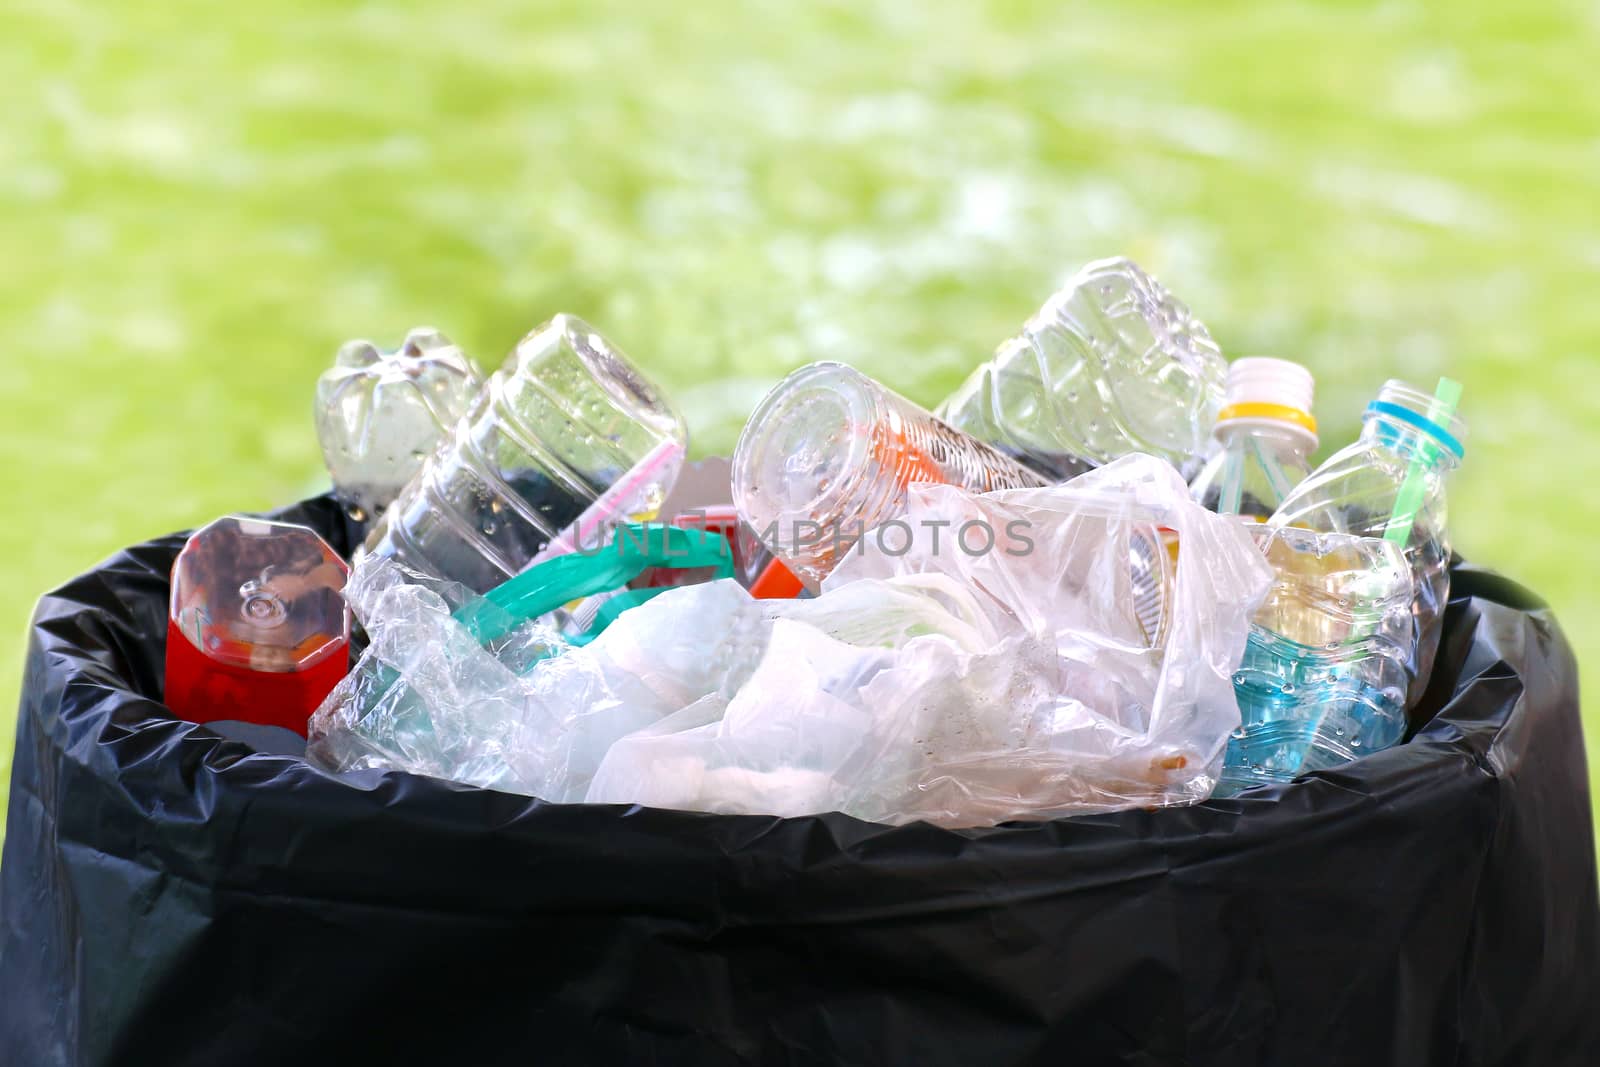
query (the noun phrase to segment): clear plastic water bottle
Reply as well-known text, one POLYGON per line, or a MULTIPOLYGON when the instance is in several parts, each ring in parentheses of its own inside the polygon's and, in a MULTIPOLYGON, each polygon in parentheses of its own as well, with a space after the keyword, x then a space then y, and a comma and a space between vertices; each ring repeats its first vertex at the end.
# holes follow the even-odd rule
POLYGON ((1254 532, 1275 572, 1274 585, 1254 618, 1242 662, 1233 679, 1242 722, 1227 748, 1218 795, 1228 795, 1265 782, 1288 781, 1301 772, 1335 766, 1400 742, 1406 730, 1406 693, 1410 682, 1412 577, 1402 549, 1381 539, 1260 526, 1254 532))
POLYGON ((409 331, 399 351, 384 353, 368 340, 352 340, 339 349, 333 366, 318 379, 314 414, 325 461, 339 499, 358 523, 380 515, 419 470, 426 458, 454 428, 484 384, 483 374, 464 352, 436 329, 421 327, 409 331))
POLYGON ((1261 357, 1237 359, 1228 368, 1225 405, 1217 417, 1215 437, 1223 449, 1211 457, 1190 487, 1197 501, 1213 511, 1266 521, 1310 471, 1308 457, 1318 444, 1317 425, 1311 413, 1314 390, 1314 378, 1303 366, 1284 360, 1261 357))
POLYGON ((448 441, 432 454, 371 532, 363 551, 392 558, 443 589, 456 582, 482 594, 517 574, 565 529, 574 525, 631 470, 649 471, 626 489, 630 501, 654 514, 676 478, 688 442, 685 424, 657 387, 588 324, 563 313, 527 335, 490 380, 448 441))
POLYGON ((784 379, 758 405, 741 434, 733 458, 733 494, 739 513, 768 547, 801 579, 817 584, 862 534, 902 511, 910 484, 917 482, 950 483, 975 491, 1042 486, 1047 480, 848 366, 824 361, 801 368, 784 379))
POLYGON ((1065 479, 1129 453, 1143 451, 1168 459, 1190 479, 1212 449, 1211 433, 1223 401, 1227 363, 1203 324, 1152 277, 1126 258, 1089 263, 1026 324, 1021 334, 1003 343, 990 361, 982 365, 936 410, 939 418, 1011 455, 1054 480, 1065 479))
POLYGON ((1269 522, 1276 527, 1295 527, 1385 539, 1403 549, 1414 581, 1412 664, 1407 706, 1414 705, 1427 683, 1437 648, 1442 614, 1448 600, 1450 548, 1447 529, 1445 479, 1463 459, 1464 421, 1455 414, 1461 386, 1444 378, 1434 397, 1402 381, 1389 381, 1366 410, 1360 439, 1328 459, 1287 497, 1269 522))

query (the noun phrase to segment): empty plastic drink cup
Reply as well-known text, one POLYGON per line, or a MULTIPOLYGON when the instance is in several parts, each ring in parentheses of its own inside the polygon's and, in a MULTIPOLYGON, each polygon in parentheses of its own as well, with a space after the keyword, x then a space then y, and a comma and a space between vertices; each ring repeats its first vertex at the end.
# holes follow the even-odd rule
POLYGON ((916 482, 949 483, 977 492, 1045 485, 1047 480, 846 365, 819 362, 797 370, 777 385, 760 403, 743 430, 733 457, 733 494, 740 513, 763 543, 801 579, 818 584, 863 533, 903 510, 909 485, 916 482))
POLYGON ((684 422, 657 387, 593 328, 573 316, 560 314, 522 340, 504 366, 494 374, 448 442, 430 456, 369 536, 363 551, 395 560, 447 595, 452 582, 482 594, 521 572, 555 539, 593 509, 632 470, 624 495, 635 512, 654 515, 676 478, 688 442, 684 422))
POLYGON ((314 414, 325 461, 339 499, 357 522, 366 522, 382 512, 409 482, 441 440, 448 436, 483 386, 483 374, 465 354, 439 331, 421 326, 409 332, 398 352, 384 353, 369 341, 354 340, 341 347, 331 368, 318 379, 314 414))
POLYGON ((350 615, 341 595, 349 568, 315 532, 303 526, 243 517, 224 517, 193 533, 174 563, 166 650, 165 703, 180 718, 200 723, 228 720, 289 729, 304 737, 309 716, 347 672, 350 615))
POLYGON ((1028 321, 1020 334, 1001 345, 937 410, 938 417, 1059 481, 1133 452, 1145 452, 1167 459, 1190 479, 1213 448, 1211 433, 1222 402, 1227 363, 1203 324, 1151 276, 1129 260, 1118 258, 1088 263, 1028 321))

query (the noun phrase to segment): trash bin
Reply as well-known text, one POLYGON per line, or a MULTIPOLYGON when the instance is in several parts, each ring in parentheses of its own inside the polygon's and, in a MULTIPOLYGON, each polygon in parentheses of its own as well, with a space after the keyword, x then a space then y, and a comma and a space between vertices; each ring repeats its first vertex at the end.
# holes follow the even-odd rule
MULTIPOLYGON (((890 828, 835 815, 787 819, 541 802, 388 771, 329 776, 292 757, 262 754, 169 715, 160 703, 169 568, 184 539, 174 535, 126 550, 41 600, 31 629, 0 886, 0 1062, 19 1065, 368 1063, 529 1064, 1184 1064, 1538 1065, 1600 1063, 1600 911, 1574 657, 1550 614, 1531 594, 1483 569, 1457 564, 1443 645, 1426 702, 1437 714, 1408 744, 1284 785, 1200 805, 952 831, 919 824, 890 828)), ((355 533, 330 497, 275 514, 314 527, 343 552, 355 533)))

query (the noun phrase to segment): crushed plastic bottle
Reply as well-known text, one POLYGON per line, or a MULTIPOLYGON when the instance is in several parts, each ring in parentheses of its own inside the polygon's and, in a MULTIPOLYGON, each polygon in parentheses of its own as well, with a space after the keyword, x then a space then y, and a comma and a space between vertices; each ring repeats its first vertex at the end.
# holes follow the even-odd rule
POLYGON ((347 672, 350 616, 340 595, 349 574, 348 567, 314 530, 297 525, 237 516, 218 519, 192 535, 173 565, 167 640, 164 701, 179 718, 203 724, 222 720, 289 729, 304 737, 309 716, 347 672))
POLYGON ((1465 423, 1455 413, 1461 386, 1443 378, 1434 397, 1401 381, 1389 380, 1366 410, 1360 439, 1328 459, 1291 493, 1270 520, 1272 525, 1382 538, 1405 550, 1414 585, 1411 679, 1406 706, 1414 706, 1429 679, 1438 643, 1444 608, 1448 600, 1450 548, 1447 529, 1445 478, 1462 460, 1465 423))
POLYGON ((1400 742, 1406 730, 1406 696, 1412 652, 1411 610, 1414 594, 1410 569, 1400 548, 1381 539, 1259 526, 1252 531, 1275 572, 1273 587, 1254 617, 1241 666, 1233 677, 1242 724, 1229 743, 1217 795, 1226 796, 1265 782, 1285 782, 1302 772, 1335 766, 1400 742))
POLYGON ((1255 357, 1236 360, 1228 367, 1226 404, 1217 417, 1215 436, 1223 449, 1212 457, 1190 487, 1196 499, 1212 511, 1266 521, 1289 494, 1310 472, 1308 456, 1317 447, 1317 424, 1311 412, 1315 385, 1311 373, 1300 365, 1280 359, 1255 357))
POLYGON ((648 475, 626 486, 627 505, 654 514, 675 479, 688 443, 684 422, 659 389, 587 323, 563 313, 524 337, 503 367, 493 375, 447 444, 432 454, 370 534, 362 552, 392 558, 440 590, 459 585, 482 594, 525 569, 561 532, 575 525, 605 497, 607 514, 623 502, 606 495, 628 472, 647 468, 648 475))
POLYGON ((428 455, 449 435, 484 384, 483 374, 464 352, 436 329, 421 327, 409 331, 399 351, 384 353, 368 340, 352 340, 340 348, 333 365, 317 382, 314 414, 324 458, 338 498, 358 523, 380 515, 418 471, 428 455))
POLYGON ((740 436, 733 459, 733 494, 738 511, 766 545, 799 578, 817 584, 863 533, 896 516, 905 503, 908 486, 918 482, 946 483, 980 492, 1045 485, 1045 479, 848 366, 826 362, 801 368, 784 379, 759 403, 740 436))
POLYGON ((1014 457, 1053 480, 1063 480, 1132 452, 1145 452, 1167 459, 1190 479, 1212 449, 1210 436, 1223 400, 1227 363, 1203 324, 1162 286, 1130 260, 1117 258, 1088 263, 1030 319, 1019 335, 1007 341, 936 410, 939 418, 1014 457))

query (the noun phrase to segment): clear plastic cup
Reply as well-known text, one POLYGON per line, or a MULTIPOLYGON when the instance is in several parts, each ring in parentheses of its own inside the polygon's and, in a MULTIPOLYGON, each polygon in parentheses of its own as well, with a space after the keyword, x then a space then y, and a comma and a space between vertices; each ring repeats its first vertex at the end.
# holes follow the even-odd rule
POLYGON ((897 514, 904 506, 908 485, 917 482, 949 483, 979 492, 1045 485, 1047 480, 846 365, 819 362, 795 371, 776 386, 753 412, 740 438, 733 458, 733 492, 738 511, 766 546, 803 580, 818 584, 861 534, 897 514))

